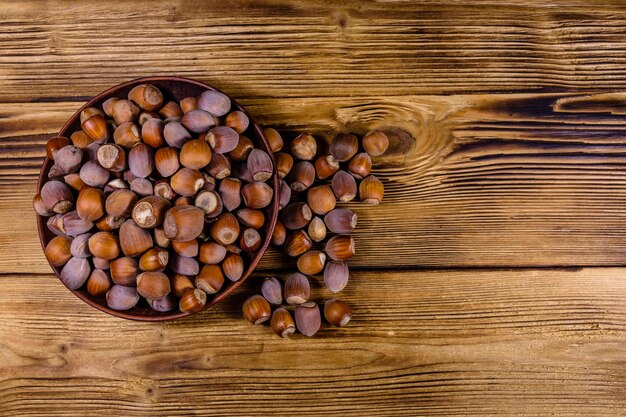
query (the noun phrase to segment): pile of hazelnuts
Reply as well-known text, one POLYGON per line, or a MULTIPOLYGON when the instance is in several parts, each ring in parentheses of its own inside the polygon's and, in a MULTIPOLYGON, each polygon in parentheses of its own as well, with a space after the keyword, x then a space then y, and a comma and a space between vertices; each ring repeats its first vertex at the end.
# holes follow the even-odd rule
MULTIPOLYGON (((197 97, 188 97, 179 102, 168 101, 155 85, 143 84, 131 89, 127 97, 109 98, 99 107, 85 108, 80 115, 80 128, 67 137, 54 137, 47 142, 46 151, 53 164, 39 194, 34 197, 33 204, 38 215, 47 217, 47 228, 56 236, 47 243, 44 253, 51 265, 60 269, 60 279, 71 290, 83 289, 111 309, 128 311, 144 299, 152 309, 163 313, 177 309, 186 313, 199 312, 207 304, 207 295, 216 294, 225 288, 225 281, 238 281, 262 244, 274 192, 268 182, 273 176, 273 164, 269 154, 257 147, 247 135, 250 123, 245 112, 232 109, 231 100, 219 91, 206 90, 197 97)), ((275 131, 268 134, 274 148, 282 148, 282 138, 275 131)))
MULTIPOLYGON (((312 336, 321 328, 321 314, 319 305, 311 300, 309 276, 322 274, 325 285, 331 293, 341 292, 347 285, 349 277, 349 269, 346 261, 355 256, 355 243, 350 235, 357 225, 357 215, 351 210, 336 206, 340 203, 346 203, 358 198, 364 203, 378 205, 384 197, 384 187, 381 181, 371 173, 373 157, 382 156, 389 146, 389 139, 383 131, 371 131, 359 140, 355 134, 339 133, 330 141, 327 151, 319 151, 326 144, 320 143, 310 134, 303 133, 290 142, 287 152, 273 148, 277 171, 280 178, 280 204, 281 212, 272 237, 272 243, 283 248, 287 255, 297 258, 297 272, 287 276, 283 284, 277 277, 266 277, 261 286, 261 294, 252 295, 243 304, 243 316, 254 325, 269 321, 274 332, 281 337, 289 337, 297 331, 307 336, 312 336)), ((349 305, 337 297, 325 302, 323 309, 324 317, 329 324, 340 327, 346 325, 353 316, 349 305)))

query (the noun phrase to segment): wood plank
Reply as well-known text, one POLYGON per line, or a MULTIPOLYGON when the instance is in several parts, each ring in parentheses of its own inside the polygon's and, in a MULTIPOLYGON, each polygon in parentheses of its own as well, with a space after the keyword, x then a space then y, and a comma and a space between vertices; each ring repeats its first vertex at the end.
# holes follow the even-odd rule
MULTIPOLYGON (((334 130, 345 129, 361 133, 371 128, 400 128, 409 134, 395 135, 388 156, 378 159, 374 170, 386 184, 386 198, 380 207, 365 207, 357 203, 346 205, 358 211, 360 222, 356 232, 357 255, 351 263, 358 267, 429 267, 603 265, 624 265, 626 249, 626 158, 626 133, 622 94, 495 95, 371 97, 347 99, 327 97, 304 99, 248 99, 243 102, 262 124, 276 126, 290 139, 298 131, 311 130, 323 139, 334 130)), ((0 219, 5 226, 0 232, 0 272, 49 272, 39 249, 31 203, 46 137, 54 133, 81 103, 16 103, 4 105, 0 113, 0 187, 3 198, 0 202, 0 219)), ((275 251, 264 258, 261 268, 293 267, 292 262, 275 251)))
POLYGON ((238 2, 234 9, 230 2, 196 0, 181 2, 83 2, 76 4, 1 1, 0 6, 0 81, 0 101, 49 101, 57 97, 89 96, 126 79, 146 75, 184 75, 210 82, 239 97, 393 96, 399 94, 454 94, 474 92, 531 92, 624 89, 623 58, 626 52, 626 10, 620 1, 495 2, 491 1, 442 2, 433 0, 424 2, 388 1, 383 2, 278 0, 259 2, 238 2))
MULTIPOLYGON (((354 320, 344 329, 323 329, 318 337, 282 340, 272 334, 267 326, 251 326, 238 316, 243 297, 259 284, 248 284, 245 290, 210 311, 178 322, 145 324, 113 318, 88 307, 65 290, 52 275, 5 275, 0 300, 0 408, 3 416, 152 415, 324 415, 496 415, 618 415, 625 407, 626 372, 622 363, 626 350, 626 270, 593 268, 574 270, 498 270, 484 271, 356 272, 344 295, 354 308, 354 320)), ((331 295, 314 285, 315 300, 331 295)))

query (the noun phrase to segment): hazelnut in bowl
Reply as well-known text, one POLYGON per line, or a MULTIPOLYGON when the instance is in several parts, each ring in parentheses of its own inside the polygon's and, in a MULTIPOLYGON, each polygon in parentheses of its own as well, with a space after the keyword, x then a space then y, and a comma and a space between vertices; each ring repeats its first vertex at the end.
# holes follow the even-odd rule
POLYGON ((268 139, 246 110, 224 93, 204 83, 179 77, 147 77, 120 84, 92 98, 71 117, 55 137, 49 140, 33 203, 37 216, 38 231, 44 254, 61 282, 79 298, 94 307, 117 317, 147 321, 169 320, 184 317, 215 304, 236 290, 251 274, 271 241, 279 208, 279 183, 272 152, 281 140, 274 130, 268 139))

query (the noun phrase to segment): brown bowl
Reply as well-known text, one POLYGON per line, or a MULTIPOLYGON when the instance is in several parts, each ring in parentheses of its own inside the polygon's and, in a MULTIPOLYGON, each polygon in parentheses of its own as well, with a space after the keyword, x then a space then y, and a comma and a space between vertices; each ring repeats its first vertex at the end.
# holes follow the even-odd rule
MULTIPOLYGON (((144 83, 149 83, 158 87, 163 93, 166 98, 178 102, 186 97, 195 96, 206 90, 219 90, 201 82, 181 77, 163 76, 140 78, 117 85, 99 94, 87 102, 70 118, 57 135, 69 137, 71 133, 80 129, 80 114, 83 109, 96 106, 100 107, 103 102, 109 98, 114 97, 126 98, 130 90, 137 85, 144 83)), ((190 314, 177 311, 163 313, 152 310, 143 298, 132 310, 119 311, 109 308, 104 297, 94 297, 83 289, 70 290, 79 298, 88 304, 111 315, 123 318, 142 321, 163 321, 181 318, 190 314)), ((228 281, 229 285, 216 295, 209 297, 205 308, 209 307, 229 296, 250 276, 268 247, 277 219, 279 206, 278 195, 279 182, 277 172, 274 167, 273 180, 274 197, 271 207, 271 213, 264 240, 258 251, 251 253, 248 259, 248 266, 241 279, 235 282, 228 281)), ((250 118, 250 125, 245 133, 254 142, 257 147, 266 151, 273 158, 272 152, 262 130, 252 117, 244 108, 231 98, 232 108, 243 112, 250 118)), ((55 235, 48 230, 46 223, 47 217, 37 216, 37 224, 40 241, 43 249, 55 235)), ((52 161, 46 156, 39 177, 37 187, 38 194, 47 180, 52 161)), ((60 273, 60 269, 50 265, 58 277, 60 273)))

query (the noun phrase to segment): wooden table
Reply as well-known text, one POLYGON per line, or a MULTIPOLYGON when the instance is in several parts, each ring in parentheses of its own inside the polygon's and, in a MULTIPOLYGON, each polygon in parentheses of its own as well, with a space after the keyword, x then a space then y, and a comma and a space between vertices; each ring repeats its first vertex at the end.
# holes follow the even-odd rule
MULTIPOLYGON (((244 2, 213 1, 167 2, 18 2, 0 1, 0 274, 0 416, 245 416, 590 415, 625 415, 626 396, 626 5, 619 1, 454 1, 344 2, 284 0, 244 2), (375 209, 353 204, 360 217, 351 283, 343 296, 355 309, 355 318, 345 330, 323 329, 316 338, 278 339, 267 327, 247 325, 238 312, 243 296, 258 288, 258 280, 215 309, 175 323, 148 324, 119 320, 94 310, 71 295, 51 273, 39 247, 31 201, 46 141, 89 96, 117 83, 140 76, 169 74, 191 77, 214 84, 240 100, 264 125, 277 127, 287 138, 306 130, 322 136, 344 129, 362 133, 372 128, 401 129, 388 156, 378 160, 374 169, 388 187, 384 203, 375 209)), ((288 273, 294 264, 275 252, 267 255, 257 276, 288 273)), ((328 297, 324 289, 316 287, 316 297, 328 297)))

